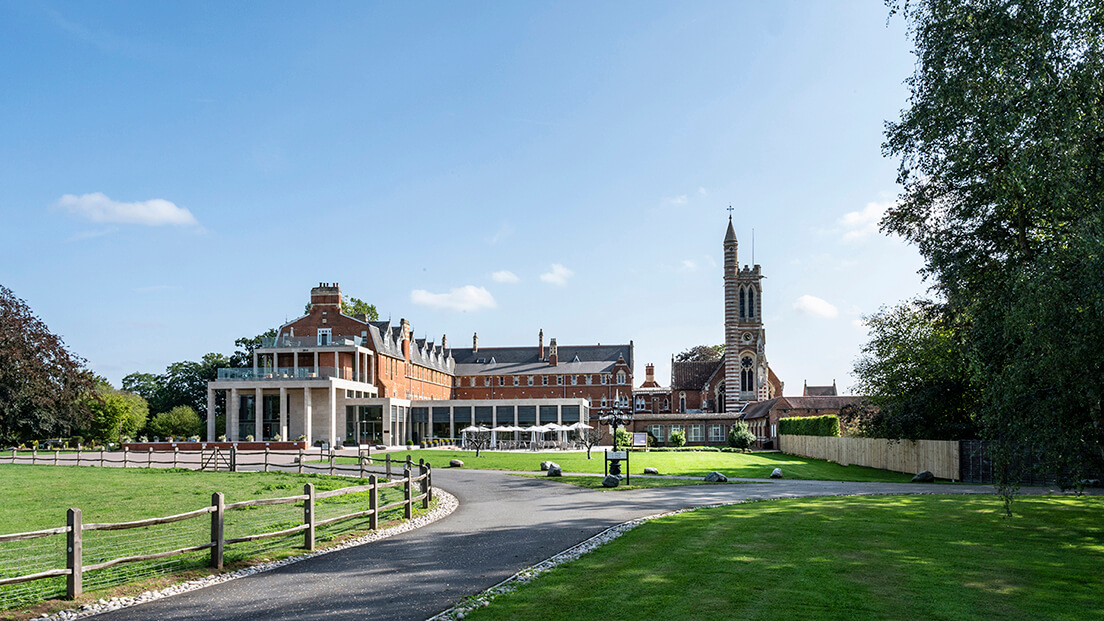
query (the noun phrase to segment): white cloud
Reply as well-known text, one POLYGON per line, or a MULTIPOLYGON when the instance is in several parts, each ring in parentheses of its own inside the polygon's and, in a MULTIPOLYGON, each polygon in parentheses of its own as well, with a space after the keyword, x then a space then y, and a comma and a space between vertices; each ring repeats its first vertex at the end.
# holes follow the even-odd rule
POLYGON ((834 318, 838 316, 839 312, 835 306, 828 302, 820 298, 806 294, 798 298, 794 303, 793 307, 810 315, 825 318, 834 318))
POLYGON ((568 279, 575 274, 574 272, 560 264, 552 264, 551 271, 540 275, 540 279, 545 282, 561 286, 566 285, 568 279))
POLYGON ((493 273, 492 278, 495 282, 507 284, 515 284, 520 282, 520 278, 514 273, 508 270, 501 270, 493 273))
POLYGON ((487 243, 493 245, 498 243, 511 236, 514 232, 514 228, 507 223, 502 223, 495 233, 491 236, 487 238, 487 243))
POLYGON ((69 194, 63 195, 55 206, 71 213, 99 223, 116 223, 139 224, 153 226, 167 225, 180 226, 198 226, 198 222, 189 210, 164 199, 155 199, 129 203, 112 200, 102 193, 96 192, 79 196, 69 194))
POLYGON ((869 202, 863 210, 846 213, 839 221, 844 230, 843 241, 855 241, 861 239, 877 232, 879 223, 887 209, 894 205, 894 201, 880 203, 876 202, 869 202))
POLYGON ((684 194, 674 197, 670 197, 665 199, 666 202, 672 205, 686 205, 688 202, 688 196, 684 194))
POLYGON ((681 263, 683 268, 688 271, 693 271, 697 269, 697 264, 693 261, 688 259, 684 259, 681 263))
POLYGON ((448 293, 432 293, 425 290, 413 290, 410 297, 412 303, 438 309, 465 311, 472 311, 496 308, 497 304, 491 293, 484 288, 471 285, 451 289, 448 293))
POLYGON ((851 322, 854 327, 861 330, 866 330, 867 328, 866 322, 862 319, 853 319, 851 322))

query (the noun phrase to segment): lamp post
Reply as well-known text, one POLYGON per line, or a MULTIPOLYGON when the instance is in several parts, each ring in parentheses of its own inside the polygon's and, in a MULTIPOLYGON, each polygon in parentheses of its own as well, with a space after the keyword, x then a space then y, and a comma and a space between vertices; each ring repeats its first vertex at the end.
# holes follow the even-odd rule
POLYGON ((613 406, 609 414, 603 415, 599 417, 599 421, 609 425, 613 442, 613 448, 616 453, 618 449, 616 431, 618 427, 634 420, 634 416, 630 413, 624 412, 617 406, 613 406))

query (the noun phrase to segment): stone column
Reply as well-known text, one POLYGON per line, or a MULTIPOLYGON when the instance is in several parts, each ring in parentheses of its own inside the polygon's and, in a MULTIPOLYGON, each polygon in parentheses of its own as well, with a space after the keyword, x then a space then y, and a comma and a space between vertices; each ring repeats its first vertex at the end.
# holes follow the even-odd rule
POLYGON ((259 442, 263 440, 263 389, 259 387, 255 389, 255 412, 254 439, 259 442))
POLYGON ((299 355, 297 351, 293 353, 293 377, 298 377, 299 361, 299 355))
POLYGON ((232 442, 238 440, 238 431, 239 405, 238 392, 236 388, 232 388, 228 396, 227 405, 227 426, 226 435, 228 440, 232 442))
POLYGON ((215 442, 216 436, 215 390, 208 386, 207 395, 207 430, 206 437, 208 442, 215 442))
POLYGON ((304 430, 305 441, 309 449, 313 442, 312 431, 312 392, 310 386, 304 388, 304 407, 305 411, 304 430))
POLYGON ((331 381, 329 388, 328 395, 328 441, 331 447, 335 447, 336 443, 336 388, 331 381))
POLYGON ((287 441, 291 438, 288 437, 287 387, 281 387, 279 395, 280 402, 279 433, 280 437, 283 441, 287 441))
POLYGON ((314 373, 319 376, 319 353, 316 349, 314 352, 314 373))
POLYGON ((455 430, 454 411, 454 407, 450 405, 449 410, 449 438, 455 438, 455 430))
POLYGON ((358 349, 354 350, 353 365, 353 380, 359 382, 361 381, 360 374, 360 362, 361 354, 358 349))

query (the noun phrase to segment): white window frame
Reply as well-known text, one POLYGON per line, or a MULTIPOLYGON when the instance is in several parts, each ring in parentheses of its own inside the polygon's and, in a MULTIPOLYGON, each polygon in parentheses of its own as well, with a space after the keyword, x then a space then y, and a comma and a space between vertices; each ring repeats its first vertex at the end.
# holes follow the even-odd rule
POLYGON ((519 376, 513 376, 513 386, 519 386, 520 382, 520 380, 519 376))
POLYGON ((319 328, 317 331, 317 346, 325 346, 329 345, 332 341, 332 328, 319 328))
POLYGON ((709 441, 714 442, 722 442, 725 440, 724 433, 724 424, 711 424, 709 427, 709 441))

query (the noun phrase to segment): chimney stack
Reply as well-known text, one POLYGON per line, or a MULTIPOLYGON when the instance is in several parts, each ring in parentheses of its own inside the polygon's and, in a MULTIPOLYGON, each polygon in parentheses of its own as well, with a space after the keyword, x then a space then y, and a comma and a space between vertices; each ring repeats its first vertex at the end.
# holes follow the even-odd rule
POLYGON ((539 334, 538 340, 539 352, 539 360, 544 360, 545 352, 544 348, 544 344, 543 329, 540 329, 539 334))
POLYGON ((328 306, 337 308, 338 313, 340 312, 341 300, 341 295, 340 288, 338 283, 319 283, 319 286, 311 289, 311 308, 328 306))
POLYGON ((477 333, 473 333, 473 352, 477 352, 478 350, 478 338, 477 333))
POLYGON ((655 382, 654 373, 654 364, 648 363, 646 366, 646 382, 655 382))
POLYGON ((556 339, 552 338, 549 345, 549 366, 558 366, 558 349, 556 339))
POLYGON ((442 351, 447 349, 447 335, 443 334, 441 343, 441 347, 442 351))

